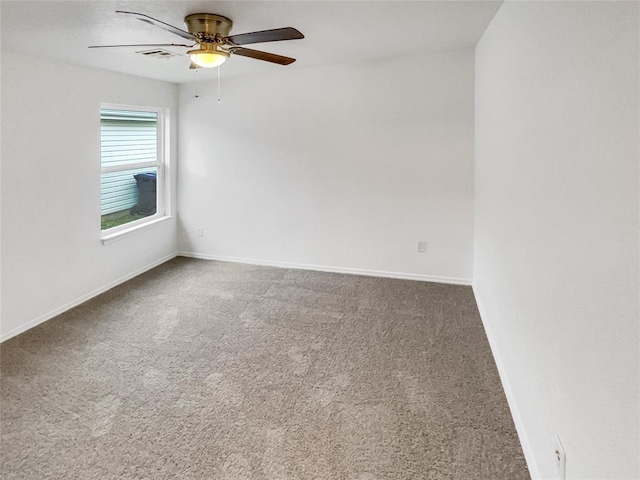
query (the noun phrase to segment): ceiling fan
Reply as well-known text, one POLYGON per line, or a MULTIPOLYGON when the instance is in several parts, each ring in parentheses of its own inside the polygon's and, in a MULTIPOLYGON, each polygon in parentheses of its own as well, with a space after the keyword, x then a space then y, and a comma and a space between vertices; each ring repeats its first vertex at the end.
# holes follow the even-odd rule
POLYGON ((198 48, 187 51, 192 63, 190 68, 210 68, 218 66, 225 62, 232 54, 256 59, 282 65, 287 65, 294 62, 294 58, 242 47, 241 45, 286 40, 301 39, 305 36, 295 28, 290 27, 259 31, 235 35, 229 35, 233 22, 228 18, 217 14, 199 13, 189 15, 185 17, 184 22, 188 31, 176 27, 144 14, 124 11, 118 11, 116 13, 125 14, 170 32, 195 43, 191 45, 181 44, 147 44, 101 45, 88 46, 91 48, 140 47, 160 47, 165 46, 193 48, 197 44, 198 48))

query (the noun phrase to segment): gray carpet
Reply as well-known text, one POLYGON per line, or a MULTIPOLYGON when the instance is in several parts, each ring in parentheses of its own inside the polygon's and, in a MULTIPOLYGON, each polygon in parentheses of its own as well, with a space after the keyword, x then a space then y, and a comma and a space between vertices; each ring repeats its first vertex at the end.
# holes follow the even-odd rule
POLYGON ((1 345, 1 475, 3 479, 83 479, 442 479, 521 480, 529 476, 470 287, 263 267, 177 258, 1 345))

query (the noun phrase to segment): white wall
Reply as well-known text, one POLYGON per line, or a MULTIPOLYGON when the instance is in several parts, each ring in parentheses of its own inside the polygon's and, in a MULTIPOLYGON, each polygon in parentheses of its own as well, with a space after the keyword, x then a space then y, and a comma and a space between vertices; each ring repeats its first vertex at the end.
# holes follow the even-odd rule
POLYGON ((567 479, 640 479, 639 412, 639 321, 638 214, 639 147, 638 4, 609 2, 505 2, 476 48, 476 114, 474 287, 513 408, 534 478, 555 478, 554 437, 558 433, 567 452, 567 479))
POLYGON ((240 258, 271 263, 301 264, 322 267, 371 270, 382 274, 391 272, 452 281, 469 281, 472 275, 473 108, 473 50, 465 50, 425 56, 397 58, 379 62, 282 71, 275 74, 225 79, 223 66, 222 103, 217 104, 215 83, 186 84, 180 86, 180 168, 179 173, 180 249, 207 257, 240 258), (416 254, 416 240, 428 241, 427 254, 416 254), (195 236, 199 226, 205 229, 204 237, 195 236))
MULTIPOLYGON (((177 85, 26 57, 2 52, 2 268, 2 307, 1 334, 4 339, 48 318, 93 293, 173 254, 176 249, 176 218, 109 245, 102 245, 100 235, 100 142, 99 111, 101 102, 166 107, 172 110, 171 121, 175 124, 177 105, 177 85)), ((171 158, 175 161, 176 154, 174 134, 171 158)))

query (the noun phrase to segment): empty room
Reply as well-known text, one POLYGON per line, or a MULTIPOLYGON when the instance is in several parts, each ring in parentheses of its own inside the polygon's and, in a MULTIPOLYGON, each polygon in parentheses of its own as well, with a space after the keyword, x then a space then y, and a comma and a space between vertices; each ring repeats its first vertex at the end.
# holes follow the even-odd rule
POLYGON ((71 479, 618 480, 640 480, 640 3, 633 1, 21 1, 1 0, 0 477, 9 480, 71 479))

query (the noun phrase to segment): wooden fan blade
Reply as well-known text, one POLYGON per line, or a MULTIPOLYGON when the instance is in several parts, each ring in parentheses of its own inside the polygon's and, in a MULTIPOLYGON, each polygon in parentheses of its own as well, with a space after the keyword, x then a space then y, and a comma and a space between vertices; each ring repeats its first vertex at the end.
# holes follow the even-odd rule
POLYGON ((203 68, 199 66, 193 62, 192 61, 189 67, 189 69, 196 69, 203 68))
POLYGON ((167 23, 161 21, 147 15, 133 12, 121 11, 116 11, 116 13, 120 13, 132 16, 140 20, 163 29, 181 37, 191 40, 196 41, 197 37, 186 31, 180 29, 167 23))
POLYGON ((278 64, 283 65, 287 65, 295 62, 295 59, 293 58, 270 53, 241 47, 240 47, 230 49, 230 53, 237 55, 243 56, 256 59, 278 64))
POLYGON ((224 39, 235 45, 240 45, 278 41, 287 40, 300 39, 304 38, 304 35, 296 29, 291 27, 267 30, 229 36, 224 39))
POLYGON ((87 48, 107 48, 130 47, 161 47, 166 46, 185 47, 190 48, 196 45, 195 44, 191 45, 181 44, 121 44, 117 45, 92 45, 87 48))

